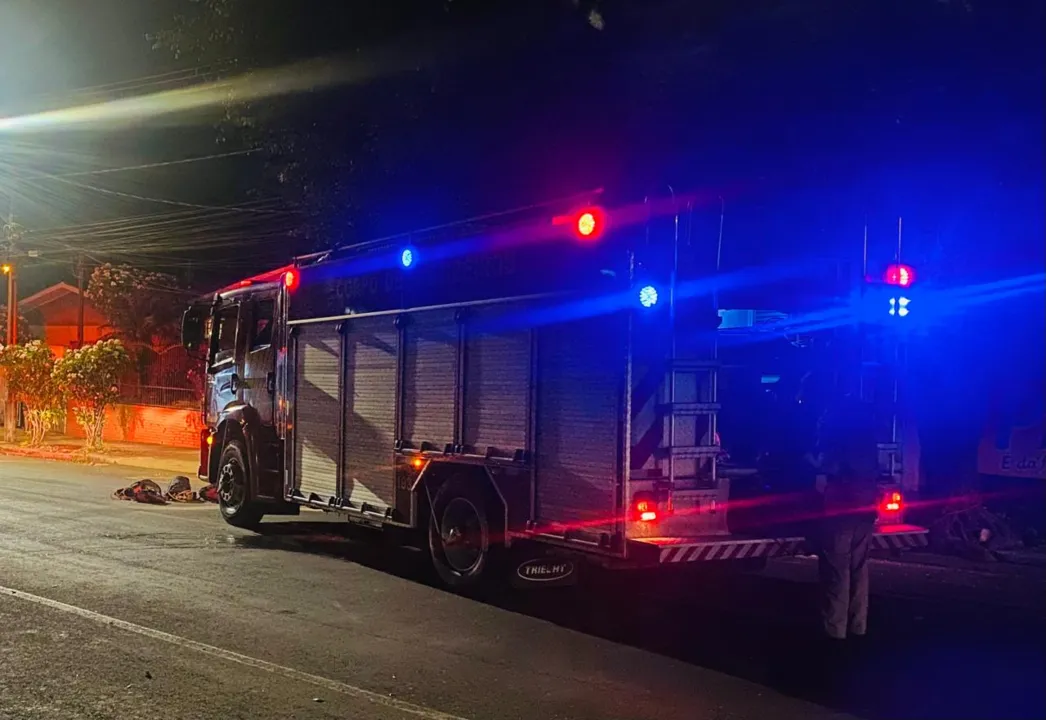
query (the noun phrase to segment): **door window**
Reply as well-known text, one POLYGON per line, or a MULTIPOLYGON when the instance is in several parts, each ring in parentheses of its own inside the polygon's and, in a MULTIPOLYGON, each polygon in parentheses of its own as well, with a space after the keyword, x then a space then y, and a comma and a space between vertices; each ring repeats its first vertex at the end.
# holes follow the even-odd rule
POLYGON ((238 311, 238 306, 233 306, 220 310, 217 320, 217 336, 216 349, 213 364, 217 365, 235 358, 238 311))
POLYGON ((256 304, 255 309, 254 330, 252 336, 251 350, 256 350, 271 346, 273 334, 274 300, 263 300, 256 304))

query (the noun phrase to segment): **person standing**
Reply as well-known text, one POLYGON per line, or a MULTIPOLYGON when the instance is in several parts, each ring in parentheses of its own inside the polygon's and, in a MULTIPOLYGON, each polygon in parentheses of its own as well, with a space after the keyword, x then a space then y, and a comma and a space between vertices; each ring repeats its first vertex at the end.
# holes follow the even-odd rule
POLYGON ((869 575, 868 562, 871 539, 874 530, 878 492, 879 461, 874 407, 852 395, 847 395, 831 405, 822 417, 818 433, 825 483, 823 493, 823 511, 819 531, 820 613, 823 631, 831 639, 839 640, 866 634, 869 598, 869 575))

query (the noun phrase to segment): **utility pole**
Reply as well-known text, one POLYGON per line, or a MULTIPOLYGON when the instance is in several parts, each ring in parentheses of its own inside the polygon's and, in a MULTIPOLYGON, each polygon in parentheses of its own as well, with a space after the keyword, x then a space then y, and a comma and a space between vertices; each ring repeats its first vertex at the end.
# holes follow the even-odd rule
MULTIPOLYGON (((3 238, 6 242, 11 258, 4 265, 2 269, 7 278, 7 329, 6 336, 7 344, 17 344, 18 317, 17 296, 17 266, 15 261, 16 247, 15 239, 20 239, 18 231, 13 220, 13 210, 9 210, 7 223, 3 229, 3 238)), ((3 401, 4 407, 4 439, 8 442, 13 442, 15 438, 15 428, 17 421, 17 406, 13 401, 11 390, 5 381, 0 382, 0 397, 3 401)))
POLYGON ((78 256, 77 269, 78 295, 78 314, 77 337, 77 348, 83 348, 84 342, 85 290, 85 266, 83 253, 78 256))
POLYGON ((17 294, 16 285, 17 281, 16 270, 16 265, 12 262, 5 262, 2 267, 3 273, 7 280, 6 317, 6 323, 5 342, 9 345, 17 343, 17 331, 18 327, 17 322, 18 315, 17 306, 17 294))

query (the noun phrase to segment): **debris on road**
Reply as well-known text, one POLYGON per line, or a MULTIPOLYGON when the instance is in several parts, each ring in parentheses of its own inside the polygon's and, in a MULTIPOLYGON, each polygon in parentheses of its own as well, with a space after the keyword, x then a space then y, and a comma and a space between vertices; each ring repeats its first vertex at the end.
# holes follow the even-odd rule
POLYGON ((944 515, 930 526, 930 535, 931 547, 941 552, 979 560, 993 561, 998 559, 995 553, 1021 547, 1023 543, 1006 518, 990 511, 982 505, 978 505, 949 513, 944 515))
POLYGON ((193 491, 189 479, 183 476, 175 476, 165 492, 156 482, 150 479, 140 480, 125 488, 119 488, 112 493, 112 499, 131 501, 147 504, 167 505, 169 502, 178 503, 217 502, 217 493, 214 487, 209 485, 203 488, 199 492, 193 491))

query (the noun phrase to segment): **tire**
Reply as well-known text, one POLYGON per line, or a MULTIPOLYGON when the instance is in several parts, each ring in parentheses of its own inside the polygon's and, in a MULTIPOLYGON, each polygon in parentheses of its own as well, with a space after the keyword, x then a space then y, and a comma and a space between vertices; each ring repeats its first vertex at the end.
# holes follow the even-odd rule
POLYGON ((257 529, 263 514, 253 501, 248 464, 246 460, 246 449, 240 440, 234 440, 225 445, 218 464, 218 478, 216 483, 218 491, 220 513, 225 521, 232 526, 247 529, 257 529))
POLYGON ((444 585, 453 590, 461 592, 476 591, 491 579, 499 552, 498 540, 492 535, 491 517, 496 504, 482 486, 461 478, 452 478, 441 487, 432 500, 428 528, 430 554, 435 571, 444 585))

